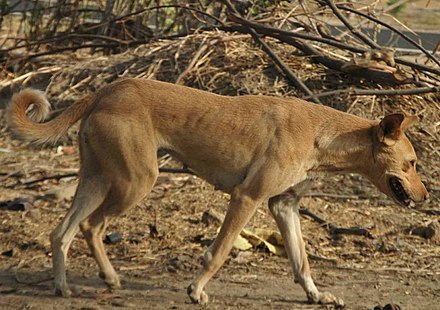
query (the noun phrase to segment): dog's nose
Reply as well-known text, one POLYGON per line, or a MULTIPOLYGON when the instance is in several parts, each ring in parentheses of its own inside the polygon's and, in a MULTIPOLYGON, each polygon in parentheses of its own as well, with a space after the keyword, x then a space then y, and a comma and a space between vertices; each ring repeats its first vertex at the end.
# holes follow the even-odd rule
POLYGON ((421 188, 423 195, 423 200, 425 201, 429 199, 429 193, 424 182, 422 182, 422 186, 421 188))
POLYGON ((428 200, 429 198, 429 192, 427 191, 425 191, 424 200, 428 200))

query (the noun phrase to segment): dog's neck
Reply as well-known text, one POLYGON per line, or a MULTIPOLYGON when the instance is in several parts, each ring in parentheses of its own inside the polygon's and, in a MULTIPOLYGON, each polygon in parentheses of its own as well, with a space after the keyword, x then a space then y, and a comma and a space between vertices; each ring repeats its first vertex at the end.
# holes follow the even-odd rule
POLYGON ((327 121, 318 134, 315 141, 316 153, 316 160, 315 165, 312 170, 319 172, 334 172, 363 173, 362 169, 365 168, 365 160, 371 158, 373 143, 373 129, 374 123, 365 120, 359 121, 359 118, 352 116, 348 116, 342 120, 334 119, 327 121))

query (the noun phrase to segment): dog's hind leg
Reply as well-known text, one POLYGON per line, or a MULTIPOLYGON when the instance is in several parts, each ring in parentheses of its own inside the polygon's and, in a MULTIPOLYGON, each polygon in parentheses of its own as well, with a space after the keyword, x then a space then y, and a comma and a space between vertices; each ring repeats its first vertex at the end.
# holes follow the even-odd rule
POLYGON ((66 297, 72 295, 67 285, 65 268, 66 264, 68 250, 75 236, 79 229, 79 223, 90 215, 103 201, 108 189, 106 185, 105 180, 93 178, 83 178, 78 186, 71 208, 62 221, 53 231, 50 236, 52 251, 53 268, 55 289, 56 294, 66 297))
POLYGON ((116 289, 121 287, 119 278, 109 260, 102 240, 108 223, 108 220, 104 213, 103 206, 102 206, 97 210, 87 219, 80 223, 80 228, 90 249, 92 255, 95 259, 99 267, 99 275, 111 289, 116 289))
POLYGON ((305 291, 310 302, 324 304, 333 304, 338 307, 344 306, 342 299, 334 296, 328 292, 319 292, 312 279, 304 243, 301 232, 298 207, 299 207, 299 198, 292 204, 284 203, 280 200, 281 196, 275 196, 269 200, 269 207, 272 214, 275 219, 284 241, 286 251, 293 270, 295 282, 300 284, 305 291))
POLYGON ((152 137, 154 133, 146 131, 150 128, 144 123, 134 121, 128 122, 121 122, 120 115, 101 115, 95 113, 82 123, 82 130, 80 136, 81 158, 81 165, 80 182, 71 208, 66 216, 51 235, 56 293, 63 296, 70 296, 66 281, 65 266, 67 251, 75 235, 81 226, 91 250, 101 269, 101 274, 109 284, 115 287, 119 286, 119 281, 116 274, 107 257, 100 237, 105 227, 105 219, 120 214, 141 200, 151 189, 156 179, 158 172, 156 153, 157 149, 153 141, 139 138, 143 135, 152 137))
POLYGON ((111 289, 116 289, 121 287, 119 278, 108 258, 103 242, 103 236, 109 219, 115 217, 136 204, 151 191, 157 177, 158 171, 155 153, 150 168, 145 167, 141 167, 145 177, 141 180, 129 183, 125 182, 120 182, 112 187, 103 204, 85 220, 81 222, 80 227, 92 254, 96 261, 99 267, 99 275, 111 289))

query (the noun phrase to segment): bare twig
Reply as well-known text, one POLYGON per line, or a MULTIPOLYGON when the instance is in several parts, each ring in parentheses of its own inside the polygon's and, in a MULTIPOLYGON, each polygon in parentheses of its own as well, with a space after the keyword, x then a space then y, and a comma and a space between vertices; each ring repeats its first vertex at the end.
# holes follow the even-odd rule
POLYGON ((38 40, 34 42, 27 42, 26 44, 18 45, 11 47, 7 49, 0 50, 2 53, 14 51, 15 50, 24 48, 27 49, 31 48, 31 47, 43 44, 57 43, 60 41, 66 41, 78 38, 83 39, 94 40, 98 39, 103 41, 107 41, 115 43, 122 45, 128 45, 128 42, 116 38, 103 35, 85 34, 67 34, 63 33, 63 34, 58 35, 45 39, 38 40))
POLYGON ((191 170, 190 169, 185 167, 183 168, 170 168, 162 167, 164 168, 159 168, 159 172, 164 173, 168 173, 185 174, 190 174, 195 175, 195 173, 191 170))
MULTIPOLYGON (((72 172, 74 173, 59 174, 47 176, 24 182, 19 181, 14 184, 10 186, 7 187, 10 188, 14 188, 18 186, 23 186, 28 187, 33 185, 39 183, 43 182, 47 180, 60 180, 64 178, 77 177, 78 177, 78 173, 76 172, 72 172)), ((188 168, 184 167, 185 168, 171 168, 161 167, 163 168, 159 168, 159 172, 163 173, 184 174, 189 174, 196 175, 193 171, 188 168)))
POLYGON ((366 35, 360 31, 354 28, 348 20, 340 11, 338 7, 339 6, 336 6, 332 0, 324 0, 325 3, 331 8, 334 13, 347 28, 357 37, 372 48, 380 48, 380 46, 366 35))
POLYGON ((201 56, 207 49, 211 44, 215 44, 216 40, 207 44, 206 43, 206 38, 204 38, 204 39, 200 45, 199 49, 196 51, 191 61, 188 65, 186 69, 178 76, 175 83, 178 84, 182 84, 182 81, 187 74, 192 70, 201 56))
POLYGON ((78 173, 74 172, 75 173, 59 174, 49 176, 45 176, 37 179, 24 182, 23 183, 19 181, 11 186, 9 187, 13 188, 17 186, 23 186, 28 187, 33 185, 37 183, 43 182, 47 180, 59 180, 64 178, 77 177, 78 175, 78 173))
MULTIPOLYGON (((319 42, 333 46, 342 49, 357 53, 362 53, 367 51, 367 48, 355 47, 332 39, 319 37, 315 35, 289 31, 269 26, 259 23, 247 20, 235 14, 231 14, 230 17, 231 20, 240 24, 246 25, 258 31, 258 33, 270 36, 281 35, 298 38, 308 40, 319 42)), ((244 29, 234 28, 235 30, 240 32, 244 31, 244 29)))
MULTIPOLYGON (((381 95, 385 96, 398 95, 415 95, 420 94, 435 93, 440 92, 440 86, 433 87, 423 87, 419 88, 399 89, 380 89, 382 90, 374 89, 341 89, 325 92, 314 94, 319 97, 332 96, 341 94, 345 93, 351 95, 381 95)), ((306 96, 305 99, 309 99, 306 96)))
POLYGON ((321 256, 308 252, 307 251, 307 255, 309 259, 317 261, 323 261, 328 262, 334 265, 338 264, 337 263, 337 260, 332 258, 328 258, 323 256, 321 256))
POLYGON ((399 35, 408 42, 415 46, 416 47, 426 55, 429 59, 433 60, 436 64, 440 66, 440 62, 438 59, 422 46, 409 37, 407 35, 400 31, 396 28, 380 20, 369 15, 349 7, 343 6, 338 5, 337 7, 344 10, 348 11, 363 17, 375 22, 391 30, 399 35))
POLYGON ((46 74, 52 74, 61 70, 62 68, 58 66, 53 66, 55 67, 43 67, 38 69, 38 70, 26 73, 11 80, 5 80, 1 82, 0 83, 0 88, 6 87, 11 85, 17 82, 22 82, 29 79, 39 75, 46 74))
POLYGON ((311 218, 323 227, 326 227, 329 231, 330 234, 345 234, 365 236, 369 238, 373 238, 373 237, 369 231, 365 228, 352 227, 350 228, 337 227, 337 226, 333 224, 328 222, 317 215, 308 209, 306 208, 302 208, 302 206, 299 210, 299 213, 304 216, 307 216, 311 218))

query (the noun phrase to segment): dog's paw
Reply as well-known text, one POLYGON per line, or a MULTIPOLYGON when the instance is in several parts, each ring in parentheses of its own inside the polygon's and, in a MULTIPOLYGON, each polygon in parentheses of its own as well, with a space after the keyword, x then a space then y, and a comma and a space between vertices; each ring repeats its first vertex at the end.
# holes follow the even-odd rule
POLYGON ((105 284, 112 290, 121 289, 122 287, 119 278, 117 274, 111 275, 106 274, 101 271, 99 273, 99 277, 104 280, 105 284))
POLYGON ((72 296, 72 291, 66 286, 64 287, 56 287, 55 290, 55 295, 58 296, 66 298, 68 298, 72 296))
POLYGON ((344 301, 340 298, 335 296, 329 292, 320 292, 316 295, 317 294, 308 295, 309 302, 314 303, 325 305, 331 305, 335 306, 335 308, 339 309, 343 309, 345 306, 344 301))
POLYGON ((329 304, 333 305, 338 309, 342 309, 345 307, 344 302, 341 298, 337 297, 332 294, 328 292, 320 292, 319 295, 319 303, 324 305, 328 305, 329 304))
POLYGON ((207 294, 202 290, 199 292, 196 291, 198 290, 195 290, 193 285, 190 285, 187 289, 187 291, 188 295, 192 302, 192 303, 197 304, 205 305, 207 304, 209 299, 207 294))

